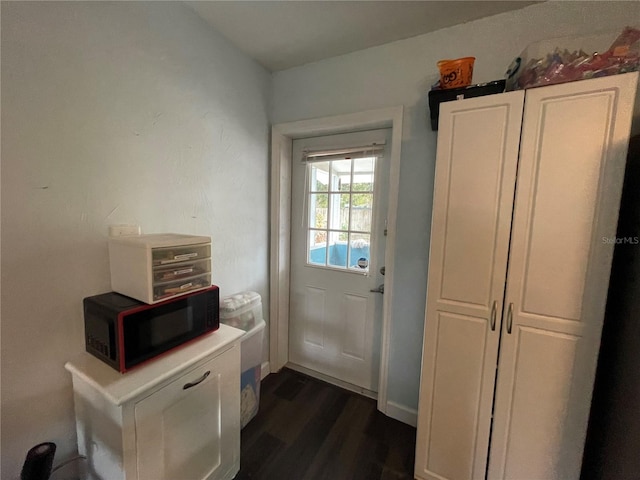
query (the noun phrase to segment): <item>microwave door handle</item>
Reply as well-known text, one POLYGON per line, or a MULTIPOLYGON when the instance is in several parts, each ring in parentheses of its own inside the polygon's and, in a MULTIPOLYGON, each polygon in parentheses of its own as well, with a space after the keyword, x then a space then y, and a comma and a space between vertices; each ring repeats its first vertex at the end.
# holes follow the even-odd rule
POLYGON ((201 383, 209 376, 211 372, 207 371, 198 379, 193 382, 187 383, 183 386, 183 390, 186 390, 190 388, 194 387, 201 383))

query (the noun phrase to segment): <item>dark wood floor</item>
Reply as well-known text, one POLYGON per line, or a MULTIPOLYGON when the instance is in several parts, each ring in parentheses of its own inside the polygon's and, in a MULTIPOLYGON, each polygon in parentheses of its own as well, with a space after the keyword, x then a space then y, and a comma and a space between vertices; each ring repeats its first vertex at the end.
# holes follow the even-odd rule
POLYGON ((234 480, 388 480, 413 479, 413 470, 416 429, 385 416, 377 411, 375 401, 288 369, 283 369, 280 373, 270 375, 262 381, 259 412, 243 430, 241 438, 241 468, 234 480))

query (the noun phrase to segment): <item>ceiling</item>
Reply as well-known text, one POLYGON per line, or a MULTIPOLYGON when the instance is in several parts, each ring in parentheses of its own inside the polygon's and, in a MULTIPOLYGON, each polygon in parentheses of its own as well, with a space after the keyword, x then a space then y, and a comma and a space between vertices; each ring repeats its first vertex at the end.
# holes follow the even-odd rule
POLYGON ((239 49, 273 72, 407 38, 511 10, 520 9, 537 2, 525 1, 304 1, 288 0, 266 1, 190 1, 184 2, 239 49))

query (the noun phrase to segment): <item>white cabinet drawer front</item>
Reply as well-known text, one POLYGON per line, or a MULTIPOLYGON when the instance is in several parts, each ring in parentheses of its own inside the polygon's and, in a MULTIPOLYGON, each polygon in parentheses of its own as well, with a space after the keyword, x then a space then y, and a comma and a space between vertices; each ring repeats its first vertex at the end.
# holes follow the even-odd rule
POLYGON ((153 290, 153 295, 154 301, 158 301, 187 293, 193 291, 210 287, 211 285, 211 275, 207 273, 207 274, 200 275, 162 284, 154 285, 153 290))
POLYGON ((165 248, 154 248, 152 251, 153 267, 170 264, 207 258, 211 256, 211 244, 203 244, 201 245, 178 246, 165 248))
POLYGON ((239 372, 239 347, 234 347, 212 360, 192 370, 135 405, 136 446, 138 455, 138 479, 143 480, 175 479, 188 480, 217 479, 228 478, 228 465, 237 463, 239 456, 239 372))
POLYGON ((201 275, 206 273, 210 273, 211 269, 211 261, 209 258, 200 260, 179 263, 161 267, 154 267, 153 272, 153 285, 176 281, 201 275))

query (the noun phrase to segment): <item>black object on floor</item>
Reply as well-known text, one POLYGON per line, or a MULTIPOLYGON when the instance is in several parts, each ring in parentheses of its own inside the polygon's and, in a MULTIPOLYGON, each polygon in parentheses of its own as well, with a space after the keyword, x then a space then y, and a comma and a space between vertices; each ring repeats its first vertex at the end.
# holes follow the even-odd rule
POLYGON ((416 429, 386 416, 376 410, 376 401, 288 369, 283 369, 280 373, 270 375, 262 382, 259 413, 243 430, 241 440, 241 468, 234 480, 412 480, 413 473, 416 429))
POLYGON ((23 467, 21 471, 21 480, 49 480, 52 469, 52 466, 56 450, 56 444, 52 442, 45 442, 32 447, 27 453, 23 467))

